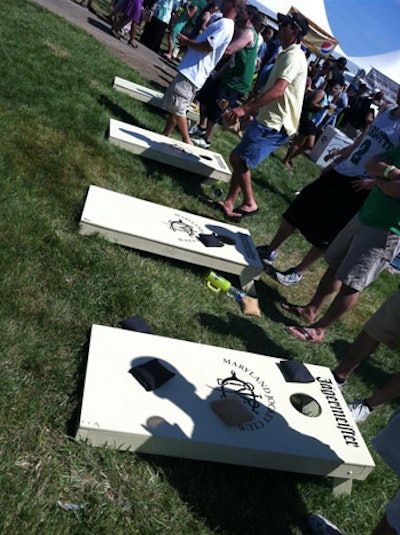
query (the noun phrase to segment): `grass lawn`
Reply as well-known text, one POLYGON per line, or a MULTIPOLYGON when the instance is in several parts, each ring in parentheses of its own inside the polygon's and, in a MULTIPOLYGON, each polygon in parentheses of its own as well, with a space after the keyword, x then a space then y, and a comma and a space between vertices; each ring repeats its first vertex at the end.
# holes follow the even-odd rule
MULTIPOLYGON (((398 481, 374 453, 378 467, 365 482, 356 482, 351 496, 333 499, 329 482, 322 478, 234 466, 134 454, 95 448, 74 441, 84 379, 90 326, 95 323, 118 327, 121 320, 132 315, 142 316, 159 335, 330 366, 334 366, 369 316, 397 288, 398 278, 385 272, 361 297, 359 306, 331 329, 322 345, 306 345, 289 338, 282 328, 292 320, 280 311, 279 300, 307 301, 325 267, 321 260, 296 288, 284 288, 264 274, 257 286, 263 315, 258 320, 242 315, 233 300, 207 291, 204 280, 206 269, 119 247, 96 236, 84 238, 78 234, 79 221, 88 187, 93 184, 123 193, 200 214, 216 215, 198 201, 198 195, 206 191, 200 177, 135 156, 108 143, 105 135, 110 116, 160 132, 166 116, 110 88, 115 75, 144 84, 140 75, 115 59, 90 36, 25 0, 16 0, 2 5, 0 107, 1 253, 0 361, 2 373, 1 406, 0 534, 14 534, 208 534, 307 534, 305 515, 314 510, 336 521, 349 535, 367 535, 378 520, 398 481), (67 511, 57 507, 57 500, 86 505, 82 511, 67 511)), ((319 169, 306 158, 300 157, 295 174, 287 172, 282 163, 284 148, 266 160, 254 173, 254 190, 262 212, 247 222, 256 243, 267 243, 277 228, 281 214, 296 192, 318 175, 319 169)), ((382 385, 398 367, 394 353, 382 347, 351 381, 345 392, 346 399, 363 396, 382 385)), ((303 255, 308 245, 296 235, 282 249, 277 267, 290 267, 303 255)), ((379 409, 361 428, 367 443, 384 424, 393 407, 379 409)), ((212 148, 227 157, 238 139, 218 130, 212 148)))

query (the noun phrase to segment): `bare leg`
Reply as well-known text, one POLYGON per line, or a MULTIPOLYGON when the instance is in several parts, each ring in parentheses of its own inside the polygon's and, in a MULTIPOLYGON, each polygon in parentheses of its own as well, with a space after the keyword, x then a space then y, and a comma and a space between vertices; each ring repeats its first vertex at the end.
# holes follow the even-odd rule
POLYGON ((207 125, 206 132, 204 139, 208 142, 210 142, 211 139, 216 127, 216 123, 214 123, 209 120, 208 121, 206 124, 207 125))
POLYGON ((128 43, 130 45, 134 47, 136 47, 138 46, 134 44, 135 36, 136 38, 137 25, 136 23, 132 21, 131 26, 130 33, 130 37, 128 43))
POLYGON ((168 47, 169 45, 168 51, 165 55, 166 58, 168 59, 172 59, 172 54, 174 46, 174 45, 172 37, 172 31, 171 31, 168 36, 168 47))
POLYGON ((204 104, 200 103, 200 120, 199 127, 203 129, 203 130, 207 128, 207 118, 205 114, 206 114, 206 107, 204 104))
POLYGON ((291 169, 292 164, 292 160, 299 154, 303 151, 302 147, 305 142, 306 142, 306 138, 303 136, 298 135, 295 139, 292 144, 289 148, 283 163, 289 169, 291 169))
POLYGON ((303 258, 301 261, 295 268, 297 271, 302 272, 306 271, 308 268, 324 255, 324 251, 314 246, 313 246, 303 258))
POLYGON ((232 214, 236 200, 241 190, 243 196, 243 204, 239 207, 245 210, 250 211, 258 209, 253 195, 251 179, 251 173, 246 163, 233 152, 230 154, 230 160, 233 168, 233 172, 229 191, 225 201, 221 203, 228 215, 235 215, 237 214, 232 214))
POLYGON ((365 400, 372 409, 379 406, 390 402, 396 399, 400 396, 400 372, 391 378, 380 390, 365 400))
POLYGON ((312 299, 307 305, 301 306, 292 305, 284 306, 282 305, 284 309, 301 318, 310 323, 313 322, 320 308, 329 296, 333 293, 338 291, 341 286, 341 282, 336 279, 335 275, 335 271, 333 268, 329 267, 325 272, 312 299))
POLYGON ((350 347, 347 355, 339 364, 333 372, 341 379, 347 379, 352 372, 376 350, 379 345, 378 341, 370 336, 363 330, 359 334, 350 347))
MULTIPOLYGON (((335 322, 344 314, 354 307, 358 300, 359 292, 345 285, 341 285, 339 292, 322 318, 305 329, 314 341, 321 341, 324 337, 327 328, 335 322)), ((329 278, 327 278, 323 287, 318 289, 311 303, 304 309, 308 311, 310 317, 315 316, 320 307, 328 296, 327 289, 337 287, 337 283, 341 284, 340 281, 334 280, 330 287, 329 284, 329 278)), ((297 328, 290 328, 292 333, 297 328)))
MULTIPOLYGON (((357 303, 359 296, 359 291, 353 289, 345 285, 342 285, 338 293, 323 317, 312 325, 317 328, 325 329, 335 322, 344 314, 352 309, 357 303)), ((314 303, 318 303, 317 298, 314 303)), ((320 297, 322 302, 322 294, 320 297)), ((336 281, 340 284, 340 281, 336 281)))
POLYGON ((172 114, 171 113, 168 117, 166 125, 164 131, 163 130, 162 134, 168 137, 171 135, 177 125, 176 116, 172 114))
POLYGON ((194 145, 189 135, 188 126, 186 116, 175 116, 176 124, 182 136, 182 140, 186 143, 190 145, 194 145))
POLYGON ((280 226, 269 244, 269 248, 274 251, 277 250, 284 241, 295 232, 296 228, 284 219, 282 219, 280 226))

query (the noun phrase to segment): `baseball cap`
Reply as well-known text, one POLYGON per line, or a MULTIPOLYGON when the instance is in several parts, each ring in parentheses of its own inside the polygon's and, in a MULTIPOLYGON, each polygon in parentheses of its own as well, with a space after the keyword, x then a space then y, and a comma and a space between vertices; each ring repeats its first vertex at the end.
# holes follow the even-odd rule
POLYGON ((344 57, 340 57, 336 60, 336 64, 340 67, 347 70, 346 67, 347 63, 347 59, 344 57))
POLYGON ((308 32, 308 23, 307 19, 300 14, 295 12, 296 13, 290 13, 286 15, 278 12, 277 17, 279 23, 288 23, 295 27, 299 32, 300 36, 305 36, 308 32))

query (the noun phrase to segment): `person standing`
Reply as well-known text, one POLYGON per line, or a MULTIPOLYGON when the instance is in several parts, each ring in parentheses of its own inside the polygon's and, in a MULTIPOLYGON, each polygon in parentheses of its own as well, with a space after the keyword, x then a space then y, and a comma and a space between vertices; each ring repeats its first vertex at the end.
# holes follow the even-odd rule
POLYGON ((276 277, 280 283, 289 286, 298 284, 301 280, 304 272, 324 254, 330 244, 339 232, 361 208, 375 182, 365 168, 365 164, 374 156, 395 147, 400 138, 400 89, 397 95, 397 106, 381 112, 363 136, 361 136, 351 145, 340 150, 333 164, 323 169, 319 178, 306 186, 284 212, 282 222, 268 245, 262 245, 257 248, 264 264, 271 265, 276 261, 279 247, 298 229, 312 246, 300 263, 283 272, 277 272, 276 277))
POLYGON ((203 85, 223 55, 233 36, 234 30, 234 21, 240 11, 245 9, 245 0, 224 0, 221 9, 223 17, 207 27, 195 40, 190 39, 181 34, 177 35, 181 46, 187 46, 188 50, 178 67, 178 73, 165 92, 163 102, 163 106, 170 114, 163 132, 164 136, 170 136, 177 125, 183 141, 192 145, 188 129, 186 115, 188 107, 193 101, 197 92, 203 85))
POLYGON ((278 14, 279 30, 277 35, 282 47, 282 52, 278 55, 263 94, 241 106, 234 108, 228 113, 228 117, 234 122, 248 114, 259 112, 257 118, 248 126, 240 143, 231 153, 230 160, 233 170, 232 178, 228 195, 224 201, 215 205, 217 209, 222 210, 227 217, 236 221, 249 216, 255 215, 258 211, 258 206, 253 195, 250 169, 256 167, 273 151, 286 143, 297 130, 303 102, 307 75, 307 62, 304 53, 301 49, 299 44, 301 40, 308 32, 308 20, 297 12, 288 15, 278 14), (235 203, 241 191, 243 198, 241 205, 235 208, 235 203))
MULTIPOLYGON (((387 424, 373 439, 373 445, 375 450, 392 470, 396 475, 400 477, 400 410, 396 410, 391 416, 387 424)), ((398 488, 393 498, 386 504, 384 513, 380 521, 373 531, 371 535, 400 535, 400 488, 398 488)), ((319 514, 311 513, 308 518, 308 524, 313 534, 318 535, 346 535, 339 528, 327 519, 319 514)))
MULTIPOLYGON (((227 48, 225 55, 232 57, 228 67, 223 74, 210 84, 206 84, 196 97, 200 104, 200 112, 201 120, 199 126, 191 129, 189 133, 199 135, 199 139, 193 139, 194 143, 203 148, 209 148, 211 144, 211 138, 217 124, 220 120, 224 112, 223 106, 224 102, 228 108, 234 106, 239 99, 248 94, 251 88, 256 62, 258 39, 257 25, 262 20, 262 16, 255 8, 248 10, 244 15, 242 32, 227 48)), ((239 25, 237 19, 235 25, 239 25)))
POLYGON ((332 79, 327 82, 325 89, 317 89, 310 95, 305 98, 303 106, 300 120, 298 133, 289 148, 286 155, 284 162, 285 167, 291 171, 294 166, 293 162, 294 158, 308 150, 312 149, 318 134, 318 130, 322 122, 327 114, 331 104, 340 90, 341 86, 332 79))
POLYGON ((140 41, 143 45, 157 53, 158 53, 166 30, 170 21, 173 9, 175 5, 175 0, 158 0, 154 6, 153 6, 151 18, 146 24, 140 39, 140 41))
MULTIPOLYGON (((382 305, 365 324, 363 328, 349 348, 346 356, 342 359, 333 371, 333 375, 340 388, 344 387, 348 379, 353 372, 376 351, 380 343, 396 351, 400 348, 400 291, 398 290, 388 299, 382 305)), ((388 403, 400 397, 400 373, 397 373, 380 389, 367 398, 356 400, 349 404, 350 411, 357 423, 365 421, 375 408, 388 403)))
POLYGON ((376 156, 367 162, 366 168, 370 175, 375 177, 376 183, 360 210, 339 233, 326 251, 325 259, 329 266, 322 277, 315 293, 307 305, 303 306, 281 303, 283 309, 311 324, 307 327, 295 326, 285 327, 289 334, 303 341, 310 342, 322 342, 328 328, 357 304, 360 292, 374 281, 400 251, 400 145, 384 154, 376 156), (333 293, 337 294, 323 316, 315 322, 316 317, 322 306, 333 293))

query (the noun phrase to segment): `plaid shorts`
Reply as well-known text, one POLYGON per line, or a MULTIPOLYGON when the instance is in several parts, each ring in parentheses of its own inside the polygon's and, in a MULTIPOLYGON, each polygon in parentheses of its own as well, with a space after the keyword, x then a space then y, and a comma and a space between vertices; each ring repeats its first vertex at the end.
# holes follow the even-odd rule
POLYGON ((178 73, 166 90, 163 100, 163 109, 176 116, 185 117, 188 109, 195 97, 197 90, 196 86, 184 76, 182 74, 178 73))
POLYGON ((400 250, 400 236, 389 231, 361 224, 357 213, 340 232, 328 248, 325 254, 325 259, 331 268, 336 269, 336 278, 345 285, 357 291, 361 291, 374 281, 400 250))

